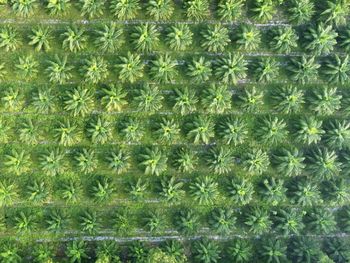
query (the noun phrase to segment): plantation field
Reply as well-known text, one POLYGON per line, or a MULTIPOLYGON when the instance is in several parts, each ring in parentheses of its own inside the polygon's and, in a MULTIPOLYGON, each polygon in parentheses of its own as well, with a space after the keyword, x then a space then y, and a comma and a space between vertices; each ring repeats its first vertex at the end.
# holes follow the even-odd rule
POLYGON ((148 263, 187 262, 277 262, 350 262, 350 120, 350 60, 350 29, 348 25, 350 4, 347 0, 80 0, 0 0, 0 262, 126 262, 148 263))

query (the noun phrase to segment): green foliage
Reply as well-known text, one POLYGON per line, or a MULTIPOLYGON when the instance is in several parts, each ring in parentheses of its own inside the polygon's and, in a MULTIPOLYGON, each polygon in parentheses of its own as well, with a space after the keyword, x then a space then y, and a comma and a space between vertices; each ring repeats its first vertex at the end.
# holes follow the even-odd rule
POLYGON ((159 35, 160 35, 155 25, 147 23, 136 26, 135 26, 134 30, 130 35, 131 41, 134 47, 137 51, 145 52, 149 52, 153 50, 158 45, 159 39, 159 35))
POLYGON ((170 0, 150 0, 147 7, 147 13, 148 15, 156 20, 165 20, 170 19, 174 11, 174 7, 172 1, 170 0))
POLYGON ((17 30, 15 28, 8 26, 9 27, 5 27, 0 30, 0 47, 5 49, 7 51, 13 51, 17 50, 22 43, 20 39, 19 38, 19 34, 17 30))
POLYGON ((214 73, 216 77, 218 77, 223 83, 236 84, 237 84, 238 80, 245 78, 246 76, 247 66, 246 68, 247 63, 242 55, 229 53, 230 54, 226 57, 225 57, 218 59, 215 71, 214 73))
POLYGON ((50 34, 50 29, 47 27, 40 27, 32 29, 32 33, 29 38, 32 40, 29 43, 29 45, 31 45, 35 46, 35 50, 38 51, 44 50, 47 51, 51 49, 50 42, 51 37, 50 34))
POLYGON ((205 205, 213 204, 214 202, 217 198, 219 193, 218 190, 218 184, 213 178, 209 176, 204 176, 206 177, 200 178, 199 177, 188 187, 190 187, 191 193, 195 200, 199 202, 199 204, 207 204, 205 205))
POLYGON ((238 29, 235 37, 236 41, 236 43, 241 49, 248 50, 254 50, 258 49, 261 42, 261 35, 259 30, 255 27, 251 25, 247 24, 241 24, 238 29))
POLYGON ((96 30, 95 32, 97 36, 97 37, 94 42, 95 46, 98 48, 102 51, 107 52, 112 52, 116 51, 120 48, 123 43, 122 35, 123 33, 122 29, 118 28, 117 24, 114 22, 109 23, 111 24, 104 24, 101 28, 96 30))
POLYGON ((204 20, 208 15, 209 13, 209 2, 205 0, 185 0, 184 2, 184 6, 186 10, 186 14, 189 19, 192 19, 196 21, 204 20))
POLYGON ((193 34, 189 26, 185 24, 177 24, 179 25, 171 26, 168 30, 166 36, 166 42, 168 46, 172 49, 176 51, 182 51, 187 49, 192 43, 192 38, 193 34))
POLYGON ((82 50, 86 47, 87 37, 84 29, 80 28, 75 27, 77 26, 73 26, 71 27, 67 27, 64 33, 61 35, 63 39, 62 46, 65 50, 73 52, 77 52, 82 50))
POLYGON ((110 6, 109 6, 111 11, 114 16, 121 20, 131 19, 135 18, 140 8, 139 0, 111 0, 110 2, 110 6))
POLYGON ((187 124, 189 130, 187 134, 187 137, 196 144, 202 142, 206 144, 208 144, 211 138, 214 137, 214 125, 211 119, 202 115, 199 115, 194 117, 194 118, 191 122, 187 124))
POLYGON ((266 152, 260 149, 254 149, 253 147, 253 149, 246 153, 243 160, 243 165, 244 169, 250 173, 259 175, 266 171, 267 170, 270 163, 269 158, 266 152))
POLYGON ((304 34, 304 37, 306 41, 305 48, 306 50, 311 51, 317 55, 326 54, 331 52, 336 44, 337 44, 336 38, 338 37, 338 33, 333 29, 331 25, 326 26, 322 22, 315 27, 309 27, 304 34))
POLYGON ((217 244, 209 240, 205 239, 198 241, 194 244, 194 257, 196 261, 206 263, 214 263, 219 262, 220 258, 220 250, 217 244))
POLYGON ((205 89, 204 89, 201 102, 202 106, 207 109, 208 112, 213 113, 222 113, 230 109, 231 107, 231 98, 232 96, 230 91, 226 85, 211 85, 211 86, 205 89))
POLYGON ((194 58, 190 64, 188 66, 188 76, 189 76, 196 82, 201 83, 207 81, 208 81, 212 74, 211 63, 212 62, 208 61, 203 57, 199 57, 198 59, 194 58))
POLYGON ((232 144, 236 146, 245 142, 248 137, 248 130, 246 122, 243 118, 233 117, 229 116, 231 117, 227 117, 221 121, 219 123, 217 127, 217 133, 222 140, 227 144, 232 144))
POLYGON ((143 70, 144 66, 139 55, 128 52, 126 57, 120 57, 120 61, 116 66, 117 70, 119 74, 119 79, 123 82, 130 82, 132 83, 136 81, 141 78, 142 78, 143 74, 143 70))
POLYGON ((142 160, 143 161, 139 164, 144 168, 144 173, 147 175, 154 175, 158 176, 167 170, 167 161, 168 159, 164 152, 157 147, 152 147, 154 148, 145 148, 144 152, 140 156, 142 160))
POLYGON ((215 24, 217 25, 209 25, 207 29, 201 33, 203 38, 203 41, 201 45, 204 49, 210 52, 220 52, 224 51, 226 46, 230 43, 230 41, 227 28, 224 27, 219 24, 215 24))
POLYGON ((254 187, 252 183, 246 179, 240 179, 234 179, 230 181, 228 185, 228 189, 229 195, 232 200, 239 205, 245 205, 252 201, 253 196, 254 192, 254 187))

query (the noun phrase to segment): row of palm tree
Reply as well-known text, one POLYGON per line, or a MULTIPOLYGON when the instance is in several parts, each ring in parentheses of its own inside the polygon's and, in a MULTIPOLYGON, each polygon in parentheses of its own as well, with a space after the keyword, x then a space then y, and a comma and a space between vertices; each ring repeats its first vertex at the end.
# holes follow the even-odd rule
POLYGON ((65 51, 78 52, 88 48, 90 39, 93 47, 103 52, 114 52, 118 50, 132 47, 135 51, 149 52, 158 50, 162 39, 171 51, 183 51, 193 49, 194 40, 193 33, 199 31, 199 45, 203 51, 219 53, 234 48, 240 50, 251 51, 268 48, 274 52, 283 53, 289 53, 293 50, 297 51, 301 48, 316 55, 329 54, 334 48, 349 50, 349 28, 343 28, 337 29, 325 24, 310 25, 302 29, 294 28, 290 26, 273 27, 268 30, 262 30, 258 27, 251 24, 241 24, 229 30, 224 24, 210 24, 199 29, 197 25, 181 24, 172 24, 163 26, 147 23, 129 26, 125 29, 115 23, 111 23, 102 25, 95 29, 88 29, 75 25, 69 26, 57 32, 48 26, 38 26, 33 28, 26 38, 22 33, 12 26, 7 26, 0 29, 0 46, 6 51, 15 51, 24 45, 24 40, 28 38, 28 44, 34 47, 36 51, 51 51, 55 38, 61 39, 62 47, 65 51), (130 41, 125 41, 124 30, 127 30, 130 41))

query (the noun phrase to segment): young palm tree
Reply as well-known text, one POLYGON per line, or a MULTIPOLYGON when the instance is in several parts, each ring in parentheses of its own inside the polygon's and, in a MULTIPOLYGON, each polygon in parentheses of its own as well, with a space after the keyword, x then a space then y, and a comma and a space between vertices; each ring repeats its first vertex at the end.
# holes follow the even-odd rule
POLYGON ((64 171, 65 171, 65 162, 64 164, 65 153, 60 151, 60 149, 55 149, 57 150, 51 150, 44 154, 40 157, 40 166, 43 172, 48 175, 50 176, 54 176, 60 174, 64 171))
POLYGON ((287 189, 284 185, 284 181, 281 179, 276 179, 273 177, 266 179, 262 181, 260 193, 262 197, 262 200, 266 201, 267 203, 273 205, 271 206, 276 206, 286 200, 286 193, 287 189))
POLYGON ((324 136, 323 137, 324 141, 327 145, 328 146, 333 149, 339 149, 339 150, 350 147, 350 124, 348 121, 330 120, 326 125, 326 132, 324 136))
POLYGON ((271 97, 274 110, 275 110, 283 114, 287 114, 296 113, 300 112, 304 103, 304 92, 296 87, 294 86, 283 86, 277 88, 273 90, 272 95, 271 97))
POLYGON ((105 5, 104 1, 96 0, 79 0, 81 8, 80 11, 82 16, 87 16, 90 18, 94 18, 94 17, 103 15, 104 3, 105 5))
POLYGON ((329 0, 324 2, 324 9, 322 13, 320 14, 321 16, 321 20, 326 22, 327 23, 333 23, 337 26, 346 23, 346 17, 349 11, 349 4, 347 1, 339 0, 329 0))
POLYGON ((120 57, 120 61, 116 66, 117 69, 119 74, 119 79, 123 82, 130 82, 132 83, 142 78, 143 74, 144 65, 139 55, 128 52, 127 56, 123 57, 120 57))
POLYGON ((111 152, 109 156, 106 159, 108 163, 109 168, 113 170, 116 174, 120 174, 127 171, 130 167, 130 163, 129 158, 130 160, 130 155, 126 152, 120 149, 119 150, 111 152))
POLYGON ((280 143, 286 140, 288 135, 287 125, 285 121, 282 119, 277 118, 279 117, 273 117, 270 115, 260 120, 258 120, 258 122, 256 132, 256 137, 257 135, 259 141, 268 145, 275 144, 275 145, 280 143))
POLYGON ((305 48, 306 50, 311 51, 315 53, 315 55, 325 54, 329 53, 333 51, 334 47, 337 43, 336 38, 338 37, 338 33, 333 29, 331 25, 326 26, 322 22, 315 27, 309 27, 305 33, 304 32, 304 37, 306 41, 305 48))
POLYGON ((206 50, 210 52, 222 52, 226 49, 225 48, 230 42, 229 34, 228 29, 220 24, 217 24, 213 25, 208 25, 208 26, 205 30, 201 32, 202 38, 202 42, 201 46, 206 50))
POLYGON ((306 206, 311 206, 314 204, 322 203, 321 194, 318 188, 318 185, 313 182, 305 177, 299 177, 299 178, 291 182, 293 183, 289 186, 289 187, 291 203, 295 203, 299 205, 306 206))
POLYGON ((297 140, 302 143, 310 145, 310 144, 317 143, 321 140, 321 136, 326 132, 322 129, 322 121, 317 119, 313 117, 310 117, 306 118, 300 119, 296 125, 297 131, 296 129, 295 135, 297 140))
POLYGON ((82 116, 84 117, 93 107, 93 95, 91 91, 88 87, 80 86, 79 86, 70 91, 69 90, 66 94, 67 96, 64 102, 65 105, 63 109, 73 114, 73 116, 82 116))
POLYGON ((108 74, 109 74, 108 69, 108 65, 103 58, 97 57, 92 57, 89 59, 85 59, 81 71, 84 81, 89 82, 95 84, 102 81, 107 78, 108 74))
POLYGON ((332 58, 328 59, 323 68, 322 72, 327 80, 328 81, 332 83, 336 83, 345 84, 350 78, 350 70, 349 57, 348 55, 343 58, 340 58, 336 53, 332 58))
POLYGON ((320 261, 321 255, 322 253, 320 249, 320 245, 317 240, 313 238, 302 236, 298 236, 300 237, 295 237, 291 239, 289 247, 289 257, 296 262, 322 262, 320 261))
POLYGON ((246 70, 247 72, 247 62, 245 61, 243 56, 238 54, 232 55, 232 53, 228 53, 230 54, 226 57, 222 58, 217 61, 217 66, 214 73, 216 77, 224 83, 237 84, 238 80, 245 78, 247 75, 246 70))
POLYGON ((72 179, 68 179, 67 181, 63 183, 61 193, 62 198, 68 203, 77 203, 80 198, 81 194, 81 187, 80 182, 75 181, 72 179))
POLYGON ((32 119, 25 119, 21 125, 20 124, 19 133, 19 139, 22 143, 27 144, 34 145, 38 143, 40 139, 39 128, 37 123, 33 123, 32 119))
POLYGON ((156 59, 151 61, 150 73, 152 80, 154 80, 160 83, 163 83, 172 82, 177 74, 176 68, 177 64, 177 61, 173 60, 173 58, 167 53, 164 55, 159 55, 156 59))
POLYGON ((170 19, 174 11, 174 9, 173 2, 170 0, 152 0, 148 2, 146 11, 149 16, 158 21, 159 20, 166 20, 170 19))
POLYGON ((194 81, 198 83, 202 83, 208 81, 212 75, 211 62, 207 60, 203 57, 199 57, 198 59, 194 58, 191 63, 188 64, 188 71, 187 75, 194 81))
POLYGON ((217 133, 220 138, 227 144, 232 144, 236 146, 243 143, 248 137, 248 131, 247 124, 245 120, 240 118, 230 116, 223 119, 218 123, 217 129, 217 133))
POLYGON ((11 0, 12 8, 12 9, 15 13, 20 15, 24 17, 28 17, 28 16, 33 14, 37 6, 37 0, 13 0, 12 2, 11 0))
POLYGON ((223 208, 217 208, 212 211, 208 220, 210 227, 219 233, 224 234, 230 233, 235 227, 235 225, 237 218, 234 216, 233 209, 223 208))
POLYGON ((62 121, 58 122, 57 126, 54 130, 54 135, 59 144, 61 144, 64 146, 69 146, 73 145, 79 141, 79 134, 78 127, 75 122, 70 120, 71 119, 65 119, 62 121))
POLYGON ((314 2, 310 0, 292 0, 289 2, 288 13, 288 17, 291 22, 298 24, 304 24, 310 21, 314 14, 315 13, 314 2))
POLYGON ((35 262, 53 262, 53 259, 55 255, 55 250, 54 252, 55 247, 51 244, 47 244, 46 243, 42 244, 39 244, 34 247, 34 250, 32 254, 35 262))
POLYGON ((131 42, 136 50, 136 51, 147 52, 153 51, 157 46, 159 43, 159 38, 160 34, 157 28, 154 24, 145 23, 145 24, 138 25, 134 27, 134 31, 130 34, 131 42))
POLYGON ((18 32, 15 28, 8 26, 7 27, 3 27, 0 31, 0 47, 5 49, 7 51, 13 51, 17 50, 22 43, 18 32))
POLYGON ((89 234, 96 234, 100 226, 100 223, 99 216, 96 211, 85 210, 80 216, 79 218, 79 222, 81 229, 83 232, 87 232, 89 234))
POLYGON ((234 159, 232 155, 232 151, 228 148, 218 147, 210 149, 210 150, 207 157, 207 162, 206 162, 211 171, 212 171, 216 174, 226 174, 230 172, 234 163, 234 159))
POLYGON ((180 131, 179 123, 172 118, 162 118, 160 122, 156 123, 157 125, 155 132, 155 135, 157 139, 161 142, 168 143, 172 143, 176 141, 176 139, 179 137, 180 131))
POLYGON ((296 176, 300 175, 303 171, 305 167, 305 166, 304 162, 305 158, 302 153, 296 148, 290 149, 292 150, 288 150, 285 148, 281 148, 277 153, 273 155, 273 162, 276 166, 276 169, 279 173, 280 174, 288 176, 296 176))
POLYGON ((120 125, 120 133, 123 138, 124 139, 128 142, 139 142, 142 138, 144 134, 144 130, 141 124, 140 120, 133 118, 130 117, 123 120, 120 125))
POLYGON ((309 96, 309 106, 311 110, 315 111, 316 114, 321 115, 331 115, 338 111, 341 107, 341 103, 342 95, 338 94, 337 88, 333 88, 323 87, 325 88, 318 89, 314 89, 311 96, 309 96))
POLYGON ((309 157, 308 155, 308 167, 307 167, 311 174, 312 174, 318 178, 327 180, 339 175, 342 169, 341 164, 337 159, 338 159, 338 157, 334 151, 329 151, 328 149, 324 148, 320 149, 320 148, 315 149, 309 157))
POLYGON ((240 239, 235 239, 228 249, 228 255, 229 259, 233 262, 245 263, 250 262, 251 259, 253 254, 253 248, 249 240, 242 239, 238 238, 240 239))
POLYGON ((108 121, 105 117, 101 116, 96 116, 98 117, 94 118, 88 123, 87 132, 88 137, 90 138, 92 143, 97 144, 104 144, 109 141, 112 137, 111 126, 111 122, 108 121))
POLYGON ((143 180, 142 178, 138 178, 137 181, 130 184, 129 194, 131 195, 132 199, 138 201, 143 200, 143 198, 144 198, 149 185, 147 181, 143 180))
POLYGON ((186 14, 189 19, 193 19, 196 21, 204 20, 209 14, 209 5, 208 1, 202 0, 185 0, 184 3, 184 7, 186 10, 186 14))
POLYGON ((111 0, 110 3, 110 9, 113 15, 117 17, 118 19, 123 20, 134 19, 137 15, 138 11, 141 9, 140 5, 139 0, 111 0))
POLYGON ((257 91, 255 86, 254 86, 250 89, 246 88, 238 97, 240 105, 240 108, 250 113, 253 113, 260 110, 258 109, 264 105, 264 93, 261 89, 261 91, 257 91))
POLYGON ((240 49, 247 50, 255 50, 259 48, 261 41, 261 36, 260 32, 258 28, 252 25, 246 24, 242 24, 238 27, 235 38, 236 42, 240 49))
POLYGON ((46 73, 47 71, 50 82, 61 84, 65 83, 65 82, 70 80, 72 77, 71 70, 75 67, 67 65, 67 56, 62 57, 62 58, 56 55, 55 56, 53 60, 49 60, 48 63, 49 64, 46 70, 46 73))
POLYGON ((133 262, 147 262, 147 259, 148 255, 152 252, 147 248, 146 249, 145 244, 140 241, 134 241, 129 248, 128 255, 128 259, 129 257, 132 261, 133 262))
POLYGON ((202 115, 199 115, 194 117, 192 121, 188 123, 187 124, 189 130, 187 134, 187 137, 196 144, 200 143, 209 144, 210 140, 214 137, 215 134, 214 129, 214 124, 210 118, 206 116, 202 115))
POLYGON ((219 262, 220 258, 220 254, 221 252, 218 245, 212 241, 211 241, 207 239, 203 239, 195 242, 194 247, 194 259, 197 261, 195 262, 215 263, 219 262))
POLYGON ((328 234, 332 232, 336 229, 336 223, 335 218, 332 212, 332 211, 320 207, 316 209, 313 209, 306 214, 306 218, 305 219, 306 223, 306 227, 313 233, 320 234, 328 234))
POLYGON ((19 57, 18 64, 15 65, 15 68, 19 71, 19 75, 23 78, 29 79, 31 78, 35 78, 38 72, 38 68, 39 64, 33 57, 32 55, 27 55, 29 56, 19 57))
POLYGON ((287 237, 291 235, 299 235, 302 231, 304 227, 303 219, 304 213, 296 209, 286 209, 284 210, 279 210, 274 218, 275 219, 276 229, 280 232, 285 236, 287 237))
POLYGON ((249 227, 249 231, 254 234, 257 235, 265 234, 271 230, 272 222, 269 215, 268 211, 264 209, 262 209, 258 207, 254 207, 250 209, 246 215, 246 220, 245 218, 244 224, 248 226, 249 227))
POLYGON ((315 57, 307 57, 304 55, 298 58, 291 58, 290 63, 287 67, 287 69, 291 75, 291 79, 294 81, 300 82, 300 83, 304 84, 309 81, 316 79, 318 74, 318 69, 320 68, 320 64, 317 63, 315 57))
POLYGON ((201 101, 202 106, 210 113, 222 113, 227 110, 231 108, 232 97, 232 93, 231 92, 226 85, 217 85, 213 84, 208 87, 209 88, 204 89, 202 96, 201 101))
POLYGON ((160 213, 160 212, 156 210, 156 211, 149 212, 148 216, 145 219, 145 225, 146 229, 152 233, 161 233, 161 232, 164 228, 164 223, 165 225, 164 219, 164 215, 160 213))
POLYGON ((123 108, 128 105, 128 102, 126 98, 128 94, 123 88, 123 87, 111 84, 107 87, 102 89, 103 95, 101 99, 101 103, 105 109, 109 112, 117 111, 118 112, 122 111, 123 108))
POLYGON ((111 24, 104 24, 101 28, 96 30, 95 32, 96 36, 94 43, 97 48, 104 52, 113 52, 117 51, 124 42, 122 38, 123 30, 117 26, 118 25, 114 22, 109 23, 111 24))
POLYGON ((257 0, 253 1, 253 6, 250 11, 252 14, 254 19, 261 22, 266 22, 272 19, 275 14, 277 10, 275 3, 275 1, 271 0, 257 0))
POLYGON ((297 48, 298 47, 298 43, 297 42, 299 38, 297 34, 293 28, 289 26, 287 27, 280 27, 276 29, 273 29, 271 33, 272 37, 270 41, 269 42, 270 47, 275 51, 282 53, 289 53, 291 52, 293 48, 297 48))
POLYGON ((330 258, 334 262, 346 262, 350 260, 350 256, 348 252, 348 248, 345 239, 334 237, 332 238, 326 238, 324 241, 323 248, 325 252, 330 258))
POLYGON ((167 164, 168 158, 164 152, 157 147, 152 147, 154 148, 146 148, 143 154, 140 155, 142 161, 140 164, 144 169, 144 173, 147 175, 154 175, 158 176, 167 170, 167 164))
POLYGON ((131 235, 129 234, 133 231, 132 227, 132 219, 133 221, 132 215, 129 209, 127 208, 123 208, 125 209, 118 210, 113 219, 114 220, 114 224, 113 227, 116 231, 118 233, 126 235, 125 234, 131 235))
POLYGON ((50 47, 51 32, 49 28, 47 27, 43 27, 39 26, 39 27, 32 29, 32 33, 29 37, 31 41, 30 40, 29 45, 31 45, 35 46, 35 50, 38 51, 44 50, 46 51, 50 50, 51 46, 50 47))
POLYGON ((345 204, 350 200, 350 196, 349 187, 345 180, 342 178, 339 179, 337 178, 335 179, 327 180, 323 182, 323 186, 322 193, 325 199, 326 200, 330 202, 332 204, 345 204))
POLYGON ((174 99, 175 105, 174 103, 173 109, 176 113, 177 112, 179 111, 181 115, 186 115, 196 111, 196 105, 198 101, 196 94, 194 90, 187 87, 186 87, 182 89, 174 89, 174 99))
POLYGON ((199 222, 199 218, 197 214, 192 210, 190 209, 181 209, 177 215, 176 214, 175 221, 174 221, 178 230, 182 233, 186 235, 193 234, 198 228, 199 222))
POLYGON ((138 95, 134 97, 134 101, 133 102, 137 105, 137 109, 140 111, 145 112, 156 112, 160 110, 163 106, 163 101, 164 97, 161 92, 157 86, 151 86, 148 84, 144 84, 142 88, 138 91, 138 95))
POLYGON ((179 241, 175 240, 169 240, 171 241, 166 241, 165 245, 163 249, 164 250, 169 254, 175 257, 175 259, 179 262, 186 262, 187 260, 184 249, 184 245, 179 241))
POLYGON ((270 57, 266 58, 261 58, 257 60, 257 61, 253 67, 253 74, 257 82, 270 82, 274 80, 279 74, 279 64, 274 58, 270 57))
POLYGON ((185 173, 189 173, 195 170, 195 168, 198 162, 198 158, 195 152, 187 148, 181 148, 176 151, 174 161, 174 165, 180 172, 185 173))
POLYGON ((35 180, 27 186, 27 188, 28 200, 31 201, 35 203, 40 203, 44 202, 48 199, 50 192, 47 185, 44 181, 42 181, 35 180))
POLYGON ((121 262, 119 256, 118 257, 119 252, 119 248, 116 242, 111 240, 106 240, 108 241, 102 241, 97 244, 97 247, 95 251, 96 255, 96 263, 110 262, 114 262, 119 263, 121 262))
POLYGON ((244 1, 242 0, 220 0, 220 2, 218 4, 218 8, 217 13, 221 20, 226 20, 230 21, 235 20, 241 16, 243 7, 244 5, 244 1))
POLYGON ((0 207, 9 206, 11 206, 17 200, 18 196, 18 189, 16 185, 12 182, 7 180, 3 180, 1 181, 0 182, 0 207))
POLYGON ((177 24, 179 25, 170 26, 166 34, 166 39, 165 39, 167 44, 172 50, 177 51, 183 51, 185 50, 192 45, 192 38, 193 34, 189 26, 185 24, 177 24))
MULTIPOLYGON (((341 32, 340 30, 339 37, 339 45, 342 49, 343 47, 347 53, 350 49, 350 29, 349 27, 345 27, 341 32)), ((1 37, 1 33, 0 35, 1 37)))
POLYGON ((20 211, 14 218, 14 228, 15 228, 17 233, 20 234, 29 233, 35 231, 37 228, 37 224, 35 216, 29 212, 25 211, 20 211))
POLYGON ((61 15, 65 13, 70 6, 70 0, 48 0, 47 3, 46 7, 48 10, 50 15, 61 15))
POLYGON ((185 192, 182 188, 183 188, 184 184, 183 182, 179 181, 174 177, 163 177, 161 181, 161 190, 159 194, 164 198, 165 198, 167 202, 174 202, 178 201, 184 196, 185 192))
POLYGON ((65 50, 73 52, 77 52, 82 50, 85 48, 87 41, 87 36, 85 35, 85 31, 82 27, 80 29, 75 26, 71 26, 73 27, 67 27, 64 33, 62 34, 63 40, 62 46, 65 50))
POLYGON ((270 238, 266 240, 262 240, 260 245, 258 254, 260 259, 264 261, 265 262, 286 262, 287 260, 287 246, 278 239, 274 239, 270 238))
POLYGON ((252 149, 250 152, 246 153, 242 163, 245 170, 249 172, 249 173, 256 174, 260 175, 261 174, 267 170, 270 164, 269 158, 267 153, 264 151, 260 149, 252 149))
POLYGON ((28 171, 29 168, 31 163, 30 156, 27 152, 23 151, 25 150, 20 151, 13 149, 10 153, 5 155, 5 161, 4 163, 5 167, 9 173, 12 173, 16 175, 20 175, 28 171))
POLYGON ((214 203, 217 198, 219 194, 218 188, 218 184, 213 178, 209 176, 206 176, 202 178, 197 177, 195 180, 189 187, 190 188, 192 197, 201 204, 209 205, 214 203))
POLYGON ((68 244, 65 251, 66 256, 68 257, 70 262, 83 262, 81 261, 89 258, 87 254, 87 246, 85 242, 83 241, 74 240, 69 243, 68 244))
POLYGON ((10 87, 4 91, 1 98, 1 102, 3 103, 3 107, 8 111, 12 111, 19 110, 23 105, 23 97, 18 88, 14 88, 10 87))
POLYGON ((90 149, 82 149, 82 151, 78 152, 75 157, 76 164, 78 168, 81 172, 85 174, 93 172, 97 167, 98 160, 96 159, 96 155, 94 151, 90 149))

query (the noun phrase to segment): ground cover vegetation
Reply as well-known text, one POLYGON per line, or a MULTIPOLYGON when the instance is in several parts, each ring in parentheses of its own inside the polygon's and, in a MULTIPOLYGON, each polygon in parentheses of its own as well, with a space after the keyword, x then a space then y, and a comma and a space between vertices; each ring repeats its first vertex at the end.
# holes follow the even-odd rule
POLYGON ((237 262, 349 262, 350 200, 350 89, 350 30, 348 23, 350 3, 346 0, 221 0, 217 1, 195 0, 174 1, 170 0, 77 0, 0 0, 0 262, 237 262))

